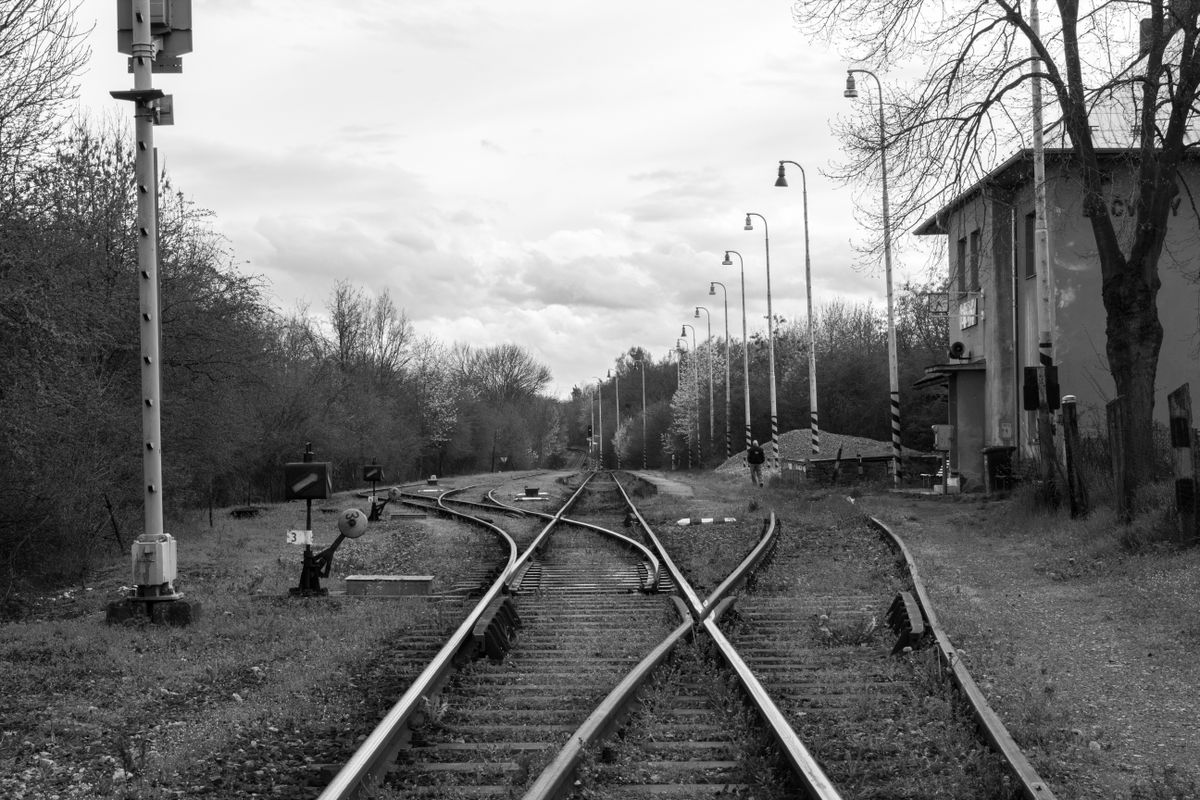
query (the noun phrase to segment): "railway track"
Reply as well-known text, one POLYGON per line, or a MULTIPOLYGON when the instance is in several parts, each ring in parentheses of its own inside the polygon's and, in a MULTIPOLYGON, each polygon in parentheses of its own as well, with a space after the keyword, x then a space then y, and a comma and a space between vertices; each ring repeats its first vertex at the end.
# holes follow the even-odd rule
POLYGON ((844 798, 1000 798, 1013 796, 1013 787, 995 756, 977 739, 940 686, 925 657, 892 653, 898 638, 886 622, 893 599, 911 588, 887 545, 862 523, 848 522, 832 531, 826 526, 797 526, 782 537, 771 565, 759 575, 754 592, 746 592, 722 621, 724 631, 758 676, 844 798))
POLYGON ((922 587, 878 532, 857 521, 833 532, 825 524, 797 525, 784 536, 771 517, 737 569, 702 601, 620 486, 604 475, 586 479, 556 514, 515 508, 490 492, 481 502, 445 497, 438 506, 460 505, 481 524, 494 526, 497 516, 545 525, 522 536, 523 552, 506 532, 514 554, 477 606, 320 798, 380 797, 696 797, 700 796, 858 798, 953 797, 957 798, 1054 797, 1040 781, 986 748, 941 678, 954 655, 925 626, 922 587), (941 656, 911 651, 936 638, 941 656))

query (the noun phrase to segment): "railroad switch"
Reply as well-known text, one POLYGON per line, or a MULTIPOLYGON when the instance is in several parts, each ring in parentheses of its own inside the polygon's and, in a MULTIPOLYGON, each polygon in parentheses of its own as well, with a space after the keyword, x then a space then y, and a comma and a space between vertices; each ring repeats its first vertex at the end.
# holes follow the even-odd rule
POLYGON ((903 591, 896 595, 886 615, 885 619, 889 626, 899 637, 892 650, 893 655, 901 652, 906 648, 917 651, 925 642, 929 630, 921 606, 909 592, 903 591))
POLYGON ((320 586, 320 578, 329 578, 334 553, 345 538, 358 538, 366 532, 368 524, 367 516, 358 508, 351 508, 340 513, 338 523, 339 535, 330 546, 315 555, 310 544, 305 543, 299 586, 289 589, 289 595, 307 597, 328 595, 328 590, 320 586))
POLYGON ((494 662, 502 661, 515 642, 517 629, 522 624, 511 596, 505 595, 496 598, 488 605, 474 627, 472 639, 474 643, 476 657, 486 656, 494 662))
POLYGON ((399 498, 399 491, 393 488, 388 495, 380 499, 373 494, 370 500, 371 508, 367 520, 369 522, 377 522, 381 520, 381 516, 384 509, 388 503, 399 498))

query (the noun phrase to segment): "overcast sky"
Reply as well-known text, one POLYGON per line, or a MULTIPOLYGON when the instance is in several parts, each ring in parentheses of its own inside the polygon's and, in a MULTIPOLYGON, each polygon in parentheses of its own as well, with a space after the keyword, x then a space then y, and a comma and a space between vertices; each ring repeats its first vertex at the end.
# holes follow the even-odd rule
MULTIPOLYGON (((779 159, 799 161, 807 170, 814 304, 835 299, 884 305, 883 274, 854 271, 851 243, 863 237, 854 220, 851 188, 835 186, 820 173, 839 155, 828 121, 875 97, 843 98, 846 63, 794 29, 787 0, 534 1, 420 0, 352 2, 194 0, 194 53, 185 56, 183 75, 155 75, 155 86, 175 96, 175 126, 156 128, 156 145, 176 187, 215 215, 242 268, 267 278, 273 303, 286 313, 302 302, 321 313, 337 280, 345 278, 374 294, 387 289, 421 335, 482 346, 506 342, 521 344, 552 369, 556 396, 606 373, 619 353, 641 345, 661 359, 687 322, 704 337, 707 321, 692 318, 696 304, 711 309, 713 336, 724 334, 723 297, 707 295, 710 279, 729 288, 730 331, 741 336, 739 269, 720 265, 725 248, 744 255, 749 329, 765 331, 766 279, 763 230, 743 231, 745 212, 760 212, 770 223, 772 308, 790 321, 805 315, 801 176, 789 167, 790 189, 773 187, 779 159)), ((85 77, 79 102, 95 113, 133 113, 107 92, 133 87, 124 56, 116 52, 115 0, 84 0, 82 23, 94 23, 92 69, 85 77)), ((912 271, 902 260, 896 264, 896 284, 912 271)))

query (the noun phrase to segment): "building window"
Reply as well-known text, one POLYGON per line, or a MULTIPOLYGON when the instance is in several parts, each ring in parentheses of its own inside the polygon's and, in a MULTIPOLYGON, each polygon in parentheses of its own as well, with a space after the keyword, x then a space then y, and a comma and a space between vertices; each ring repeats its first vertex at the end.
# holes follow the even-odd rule
POLYGON ((1024 216, 1024 256, 1025 264, 1024 277, 1029 278, 1035 278, 1037 273, 1036 256, 1036 212, 1031 212, 1024 216))
POLYGON ((967 250, 967 238, 960 238, 957 243, 954 280, 958 293, 962 294, 966 292, 967 250))
POLYGON ((977 229, 970 233, 969 252, 969 284, 966 291, 975 292, 980 292, 980 286, 979 264, 980 260, 980 231, 977 229))

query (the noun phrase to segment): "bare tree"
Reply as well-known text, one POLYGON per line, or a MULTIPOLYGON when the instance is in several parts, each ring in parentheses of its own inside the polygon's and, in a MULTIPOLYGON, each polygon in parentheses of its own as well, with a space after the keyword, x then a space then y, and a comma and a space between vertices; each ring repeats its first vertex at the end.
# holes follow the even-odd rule
POLYGON ((76 13, 83 0, 0 0, 0 189, 7 201, 15 185, 15 178, 54 135, 63 105, 76 96, 76 79, 91 54, 85 44, 86 33, 76 29, 76 13))
MULTIPOLYGON (((1136 484, 1150 477, 1155 377, 1164 333, 1155 304, 1160 285, 1159 264, 1180 169, 1188 147, 1187 127, 1195 112, 1200 73, 1197 20, 1200 1, 1116 3, 1057 0, 1035 25, 1027 6, 1016 0, 966 0, 939 4, 918 0, 794 0, 794 16, 804 30, 843 45, 852 59, 883 72, 912 75, 913 63, 924 65, 923 73, 904 85, 887 82, 885 138, 891 180, 895 188, 893 222, 904 228, 937 209, 1026 142, 1032 127, 1031 81, 1040 81, 1057 113, 1047 117, 1065 132, 1069 151, 1081 177, 1083 202, 1096 242, 1107 321, 1106 354, 1117 393, 1127 400, 1126 472, 1136 484), (1092 117, 1098 107, 1116 104, 1130 111, 1123 125, 1133 127, 1130 162, 1138 187, 1132 211, 1137 220, 1131 235, 1120 236, 1104 205, 1105 174, 1092 117)), ((840 178, 876 179, 880 138, 874 113, 842 127, 849 145, 840 178)))
POLYGON ((480 398, 500 402, 515 402, 533 398, 551 381, 552 374, 548 367, 536 361, 530 353, 518 345, 508 343, 477 349, 464 345, 455 346, 454 357, 460 378, 473 394, 480 398))
POLYGON ((384 386, 397 377, 412 357, 408 351, 413 335, 413 328, 404 311, 396 307, 388 291, 384 292, 371 303, 367 319, 366 346, 367 354, 377 386, 384 386))

